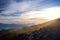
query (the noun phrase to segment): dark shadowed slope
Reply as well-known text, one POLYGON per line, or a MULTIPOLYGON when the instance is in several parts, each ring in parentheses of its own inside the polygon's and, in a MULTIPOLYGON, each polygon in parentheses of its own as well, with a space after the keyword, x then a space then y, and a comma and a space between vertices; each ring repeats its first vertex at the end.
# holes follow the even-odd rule
POLYGON ((0 31, 0 40, 60 40, 60 18, 55 20, 49 21, 47 22, 42 24, 30 26, 31 27, 26 27, 22 29, 18 29, 14 30, 16 29, 8 30, 4 30, 0 31))
POLYGON ((32 32, 28 38, 28 40, 60 40, 60 19, 55 20, 51 21, 50 21, 45 24, 49 24, 47 25, 45 26, 47 27, 44 27, 39 30, 32 32))

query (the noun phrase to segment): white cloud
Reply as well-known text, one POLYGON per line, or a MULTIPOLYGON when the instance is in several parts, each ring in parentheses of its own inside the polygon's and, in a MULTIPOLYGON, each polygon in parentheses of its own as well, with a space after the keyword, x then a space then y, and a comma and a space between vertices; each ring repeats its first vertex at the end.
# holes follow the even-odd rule
POLYGON ((2 20, 0 20, 0 22, 4 22, 3 23, 5 22, 10 22, 10 20, 17 19, 28 19, 35 18, 46 19, 50 19, 48 20, 58 18, 60 17, 60 7, 53 7, 54 4, 51 3, 49 4, 43 1, 47 1, 45 0, 36 0, 30 1, 32 0, 26 1, 28 0, 21 2, 12 2, 9 6, 8 8, 7 6, 7 10, 3 11, 2 14, 7 14, 8 15, 12 14, 16 12, 24 12, 19 16, 0 16, 0 19, 4 19, 2 20), (8 21, 3 21, 6 20, 8 21), (49 5, 49 9, 48 7, 49 5), (26 12, 25 13, 25 11, 26 11, 26 12), (8 20, 9 18, 9 21, 8 20))
POLYGON ((30 5, 28 3, 24 2, 19 3, 13 2, 13 3, 9 5, 10 6, 6 8, 8 9, 2 12, 4 14, 11 14, 17 12, 22 12, 26 10, 27 10, 30 5))
MULTIPOLYGON (((42 6, 43 3, 41 3, 45 0, 26 0, 22 2, 16 2, 13 0, 11 4, 8 6, 6 10, 1 13, 5 14, 9 14, 7 15, 17 12, 22 12, 34 10, 40 10, 38 9, 42 8, 43 4, 42 6), (39 7, 39 5, 40 5, 40 6, 39 7)), ((52 4, 51 3, 51 5, 52 5, 52 4)), ((47 5, 46 4, 46 6, 47 6, 47 5)), ((45 7, 45 6, 44 5, 44 7, 45 7)))
POLYGON ((25 19, 38 18, 49 19, 50 20, 55 19, 60 17, 60 7, 52 7, 48 8, 45 8, 39 11, 30 11, 25 13, 21 15, 21 18, 25 19))

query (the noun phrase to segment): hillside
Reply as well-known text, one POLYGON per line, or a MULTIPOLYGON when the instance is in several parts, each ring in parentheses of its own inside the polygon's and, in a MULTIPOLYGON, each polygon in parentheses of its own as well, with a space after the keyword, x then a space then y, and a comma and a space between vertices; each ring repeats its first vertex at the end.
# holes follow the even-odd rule
POLYGON ((60 18, 58 19, 52 20, 42 24, 34 25, 27 27, 25 27, 21 29, 12 30, 15 31, 20 33, 24 33, 28 34, 36 30, 38 30, 44 27, 50 26, 50 27, 54 26, 52 27, 59 26, 60 26, 60 18), (19 32, 19 31, 20 31, 21 32, 19 32))
POLYGON ((54 39, 58 40, 60 36, 59 37, 60 33, 60 18, 58 19, 52 20, 42 24, 34 25, 29 27, 25 27, 21 29, 17 29, 5 30, 0 31, 0 40, 56 40, 54 39))
POLYGON ((29 37, 28 40, 60 40, 60 18, 52 21, 46 22, 49 24, 39 30, 32 32, 29 37))

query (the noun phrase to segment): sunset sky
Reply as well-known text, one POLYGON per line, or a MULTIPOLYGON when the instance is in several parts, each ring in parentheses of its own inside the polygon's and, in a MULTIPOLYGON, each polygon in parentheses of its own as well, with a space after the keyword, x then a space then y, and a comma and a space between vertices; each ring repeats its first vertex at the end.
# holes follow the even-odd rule
POLYGON ((0 23, 11 23, 24 22, 45 22, 47 20, 52 20, 58 18, 60 18, 60 0, 0 0, 0 23))

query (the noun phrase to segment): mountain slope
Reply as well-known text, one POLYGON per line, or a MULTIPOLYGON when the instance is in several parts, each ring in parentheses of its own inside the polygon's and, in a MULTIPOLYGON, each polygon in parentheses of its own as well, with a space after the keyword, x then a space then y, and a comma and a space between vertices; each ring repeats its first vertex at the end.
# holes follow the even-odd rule
POLYGON ((28 40, 60 40, 60 19, 56 19, 58 20, 55 20, 47 22, 48 23, 50 24, 48 25, 45 26, 47 27, 44 27, 39 30, 32 32, 29 37, 28 40))
POLYGON ((31 27, 26 27, 21 29, 17 29, 5 30, 0 31, 0 40, 56 40, 54 39, 58 40, 60 36, 60 18, 58 19, 52 20, 42 24, 30 26, 31 27))
POLYGON ((60 18, 58 19, 49 21, 45 23, 36 25, 31 26, 22 28, 22 29, 17 30, 13 30, 19 32, 20 30, 20 33, 27 33, 28 34, 36 30, 39 30, 40 28, 47 27, 48 26, 56 28, 54 27, 56 26, 60 26, 60 18))

